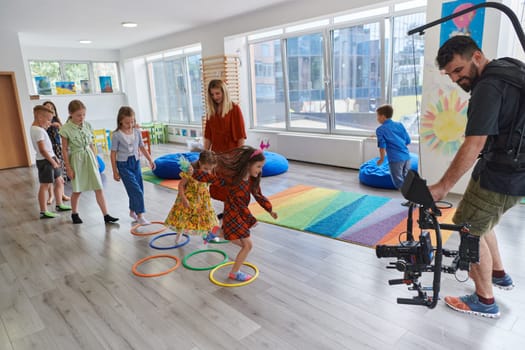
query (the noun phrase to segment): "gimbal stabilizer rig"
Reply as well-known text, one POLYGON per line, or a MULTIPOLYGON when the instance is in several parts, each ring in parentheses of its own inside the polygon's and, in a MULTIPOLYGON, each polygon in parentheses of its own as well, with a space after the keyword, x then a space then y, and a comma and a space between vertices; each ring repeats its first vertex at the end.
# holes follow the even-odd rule
POLYGON ((388 280, 390 285, 404 284, 409 285, 409 289, 417 292, 417 296, 411 298, 398 298, 397 302, 401 304, 422 305, 433 309, 437 304, 439 297, 441 272, 455 274, 458 269, 468 271, 470 264, 479 262, 479 237, 470 234, 468 225, 440 224, 437 219, 441 212, 434 202, 425 180, 421 179, 416 172, 410 171, 402 188, 403 196, 411 202, 408 209, 406 240, 395 246, 381 245, 376 246, 376 254, 378 258, 397 258, 397 262, 391 262, 387 267, 403 272, 403 279, 388 280), (442 248, 441 229, 459 232, 461 236, 459 250, 448 250, 442 248), (425 230, 431 229, 435 230, 436 244, 435 249, 432 245, 429 231, 422 231, 417 242, 414 238, 412 230, 413 222, 413 212, 416 206, 419 210, 418 224, 420 229, 425 230), (423 272, 434 272, 432 287, 423 287, 418 279, 422 276, 423 272), (452 264, 443 266, 443 256, 453 258, 452 264), (432 296, 426 295, 429 290, 433 292, 432 296))

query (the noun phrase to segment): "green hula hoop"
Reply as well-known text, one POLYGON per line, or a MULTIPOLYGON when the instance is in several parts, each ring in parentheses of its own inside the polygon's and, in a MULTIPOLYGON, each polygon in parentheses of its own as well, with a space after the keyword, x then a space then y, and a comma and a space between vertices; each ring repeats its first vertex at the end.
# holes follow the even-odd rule
POLYGON ((194 251, 187 255, 183 258, 182 263, 184 267, 190 270, 199 271, 211 270, 223 264, 228 261, 228 255, 224 251, 216 249, 204 249, 202 250, 198 250, 194 251), (223 255, 224 256, 224 260, 214 265, 207 267, 194 267, 188 264, 187 261, 189 258, 195 255, 202 253, 206 253, 207 252, 215 252, 223 255))

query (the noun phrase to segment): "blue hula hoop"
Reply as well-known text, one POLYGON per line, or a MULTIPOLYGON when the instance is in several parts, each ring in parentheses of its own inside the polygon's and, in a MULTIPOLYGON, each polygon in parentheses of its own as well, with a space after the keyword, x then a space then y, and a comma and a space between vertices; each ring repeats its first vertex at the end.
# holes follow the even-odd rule
POLYGON ((164 247, 154 245, 154 242, 159 239, 163 237, 175 235, 178 233, 174 232, 168 232, 170 233, 165 233, 157 236, 152 239, 149 243, 149 247, 160 250, 166 250, 178 248, 183 246, 189 243, 190 239, 190 237, 186 234, 182 234, 182 236, 186 237, 186 240, 182 242, 172 246, 168 246, 164 247))

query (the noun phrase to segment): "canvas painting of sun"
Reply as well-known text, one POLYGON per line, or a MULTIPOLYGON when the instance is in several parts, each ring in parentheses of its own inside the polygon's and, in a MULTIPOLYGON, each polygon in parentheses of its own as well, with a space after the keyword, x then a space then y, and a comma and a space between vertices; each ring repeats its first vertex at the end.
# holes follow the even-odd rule
POLYGON ((468 100, 462 100, 457 91, 452 89, 449 93, 445 93, 442 89, 438 89, 438 99, 434 103, 430 103, 427 111, 425 112, 421 121, 420 130, 421 141, 427 145, 433 152, 439 152, 444 155, 452 155, 456 153, 464 139, 464 132, 467 120, 466 116, 467 110, 468 100))

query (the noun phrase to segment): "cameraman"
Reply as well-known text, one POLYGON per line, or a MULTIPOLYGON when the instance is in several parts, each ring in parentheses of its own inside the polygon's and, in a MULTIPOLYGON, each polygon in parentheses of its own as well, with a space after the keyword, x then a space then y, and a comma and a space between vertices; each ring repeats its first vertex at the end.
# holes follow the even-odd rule
POLYGON ((464 141, 442 178, 429 188, 435 201, 445 197, 454 184, 476 163, 469 183, 453 219, 456 224, 469 223, 473 234, 480 235, 480 264, 472 264, 470 275, 475 284, 475 294, 459 297, 445 297, 446 304, 457 311, 494 318, 500 317, 499 308, 494 299, 493 286, 508 290, 514 287, 512 279, 504 270, 498 247, 494 228, 504 213, 518 203, 525 192, 525 146, 521 147, 521 156, 516 157, 517 148, 521 146, 520 140, 525 117, 519 110, 525 106, 525 96, 521 102, 521 88, 511 81, 518 79, 525 80, 525 67, 520 61, 509 59, 488 60, 474 41, 469 36, 454 36, 444 43, 439 50, 436 58, 437 66, 465 91, 471 93, 467 115, 467 122, 464 141), (514 148, 509 152, 509 145, 514 148))

